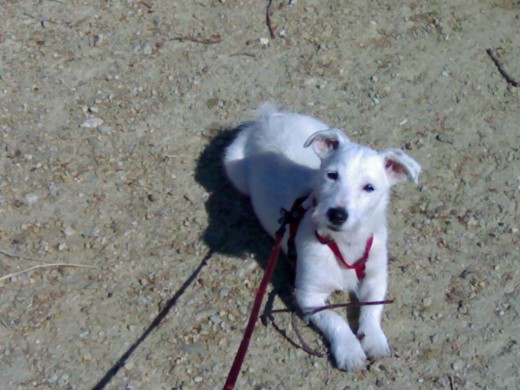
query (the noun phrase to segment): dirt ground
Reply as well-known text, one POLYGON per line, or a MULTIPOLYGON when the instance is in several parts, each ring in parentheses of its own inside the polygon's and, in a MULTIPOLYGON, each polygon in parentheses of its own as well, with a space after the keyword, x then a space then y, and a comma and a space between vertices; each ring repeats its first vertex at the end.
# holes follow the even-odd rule
MULTIPOLYGON (((520 2, 516 0, 355 1, 273 0, 271 17, 274 39, 269 34, 265 19, 267 0, 170 0, 2 0, 0 4, 0 330, 0 387, 7 389, 207 389, 222 387, 230 367, 272 242, 256 223, 247 199, 239 196, 222 174, 221 156, 236 127, 262 102, 271 100, 344 129, 353 140, 376 148, 401 147, 418 160, 425 170, 418 185, 397 187, 389 213, 391 258, 389 295, 396 303, 386 306, 384 326, 393 354, 351 374, 338 370, 330 359, 310 356, 283 337, 296 341, 289 314, 276 314, 275 326, 258 324, 236 388, 243 389, 517 389, 520 385, 520 278, 518 265, 520 180, 520 89, 508 83, 485 51, 490 47, 513 79, 520 80, 520 2)), ((282 263, 274 279, 273 308, 285 308, 291 279, 282 263)), ((320 335, 300 323, 306 339, 313 346, 321 345, 320 335)))

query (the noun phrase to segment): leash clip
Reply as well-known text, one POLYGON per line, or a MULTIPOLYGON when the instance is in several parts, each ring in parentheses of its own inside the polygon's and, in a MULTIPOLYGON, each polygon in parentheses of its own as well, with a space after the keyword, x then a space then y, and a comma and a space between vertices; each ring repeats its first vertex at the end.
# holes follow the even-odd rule
POLYGON ((280 225, 279 229, 276 231, 275 235, 276 237, 280 237, 284 235, 285 234, 286 226, 289 222, 290 218, 290 212, 283 208, 281 208, 280 211, 280 218, 277 220, 280 225))

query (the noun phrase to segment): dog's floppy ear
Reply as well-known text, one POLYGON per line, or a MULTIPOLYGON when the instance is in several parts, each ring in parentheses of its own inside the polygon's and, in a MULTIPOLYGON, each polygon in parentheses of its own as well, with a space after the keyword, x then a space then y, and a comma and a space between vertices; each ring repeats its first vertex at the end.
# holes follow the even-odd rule
POLYGON ((337 150, 340 145, 341 144, 349 141, 347 136, 341 130, 336 128, 331 128, 333 129, 328 129, 319 131, 311 135, 307 140, 304 145, 304 147, 308 147, 312 145, 314 151, 318 156, 322 160, 329 156, 333 151, 337 150))
POLYGON ((382 152, 384 159, 384 164, 386 173, 392 185, 403 182, 407 180, 412 182, 417 183, 421 169, 420 165, 413 159, 401 150, 397 149, 388 149, 382 152))

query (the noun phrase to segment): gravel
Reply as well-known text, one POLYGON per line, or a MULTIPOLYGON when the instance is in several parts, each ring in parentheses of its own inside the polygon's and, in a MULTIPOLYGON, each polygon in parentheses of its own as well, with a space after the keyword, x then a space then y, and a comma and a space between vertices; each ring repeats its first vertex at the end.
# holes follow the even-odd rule
MULTIPOLYGON (((518 388, 519 298, 518 254, 519 240, 520 155, 518 134, 520 89, 509 86, 485 52, 490 46, 512 78, 520 78, 519 10, 515 2, 323 2, 316 0, 273 2, 271 19, 276 37, 270 40, 264 18, 267 2, 251 1, 103 1, 81 2, 20 0, 1 2, 0 59, 0 277, 38 265, 61 262, 93 266, 89 268, 47 266, 0 281, 0 382, 5 389, 89 389, 178 389, 221 388, 235 355, 272 242, 254 219, 248 201, 236 193, 221 172, 222 151, 232 137, 231 130, 262 102, 270 99, 344 129, 353 140, 378 148, 401 147, 421 162, 424 172, 419 185, 396 188, 389 212, 390 238, 390 293, 395 302, 385 308, 384 327, 392 348, 392 356, 370 363, 366 369, 349 374, 336 369, 332 361, 310 356, 291 344, 273 325, 257 324, 237 389, 407 388, 518 388), (219 34, 221 42, 209 45, 188 40, 169 40, 181 36, 207 40, 219 34)), ((274 279, 274 309, 290 305, 290 273, 282 261, 274 279)), ((275 323, 292 340, 296 340, 288 313, 275 314, 275 323)), ((322 346, 320 334, 300 323, 305 338, 312 346, 322 346)), ((333 300, 343 303, 348 297, 337 295, 333 300)))

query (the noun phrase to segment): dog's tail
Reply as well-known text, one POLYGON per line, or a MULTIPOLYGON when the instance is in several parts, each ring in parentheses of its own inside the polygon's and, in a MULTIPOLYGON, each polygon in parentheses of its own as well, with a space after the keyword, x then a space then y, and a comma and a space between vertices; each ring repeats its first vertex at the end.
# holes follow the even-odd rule
POLYGON ((249 196, 249 187, 247 177, 247 162, 245 158, 245 147, 250 133, 255 125, 255 122, 247 122, 240 125, 237 130, 238 135, 232 143, 226 150, 224 157, 224 167, 228 177, 236 188, 242 193, 249 196))
POLYGON ((236 188, 245 195, 250 195, 248 179, 248 160, 252 157, 248 154, 253 153, 248 146, 250 139, 254 133, 262 129, 267 129, 273 116, 282 111, 275 105, 270 103, 266 103, 259 108, 256 112, 256 118, 252 121, 246 122, 240 125, 238 129, 238 135, 232 143, 226 150, 224 158, 224 166, 227 175, 236 188))

